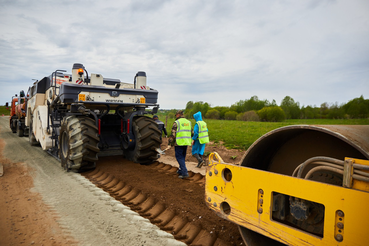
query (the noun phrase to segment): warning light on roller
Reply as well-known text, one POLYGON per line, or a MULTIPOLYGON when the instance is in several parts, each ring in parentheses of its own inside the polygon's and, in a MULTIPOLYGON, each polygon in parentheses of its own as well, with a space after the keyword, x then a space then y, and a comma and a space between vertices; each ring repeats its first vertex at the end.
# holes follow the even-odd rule
POLYGON ((84 72, 85 71, 81 68, 78 69, 78 73, 81 77, 82 76, 84 72))

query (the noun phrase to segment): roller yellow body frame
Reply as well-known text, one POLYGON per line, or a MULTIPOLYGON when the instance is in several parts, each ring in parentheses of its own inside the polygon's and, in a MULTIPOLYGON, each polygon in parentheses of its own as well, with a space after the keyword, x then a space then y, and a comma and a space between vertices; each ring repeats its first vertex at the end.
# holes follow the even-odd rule
MULTIPOLYGON (((208 207, 216 212, 219 216, 272 239, 288 245, 369 245, 369 200, 368 183, 362 182, 353 182, 352 188, 347 188, 274 173, 231 164, 226 164, 217 153, 212 153, 209 158, 209 165, 206 172, 206 194, 205 199, 208 207), (322 236, 318 236, 277 221, 272 219, 273 197, 274 193, 278 193, 310 201, 324 205, 324 227, 322 236)), ((369 161, 353 159, 353 162, 369 166, 369 161)))

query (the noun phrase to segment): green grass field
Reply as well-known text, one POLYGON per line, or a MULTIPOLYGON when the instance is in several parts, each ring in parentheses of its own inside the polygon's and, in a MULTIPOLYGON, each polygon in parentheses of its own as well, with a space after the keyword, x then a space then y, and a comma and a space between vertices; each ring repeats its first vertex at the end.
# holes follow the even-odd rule
MULTIPOLYGON (((253 144, 260 137, 270 131, 284 126, 293 125, 364 125, 369 125, 369 119, 356 119, 344 120, 311 119, 307 120, 287 120, 283 122, 252 122, 238 121, 216 120, 205 120, 207 123, 209 131, 210 140, 216 142, 223 142, 227 148, 237 149, 241 149, 245 150, 253 144)), ((168 119, 167 124, 167 131, 170 132, 174 119, 168 119)), ((195 125, 195 120, 191 119, 192 127, 195 125)), ((165 117, 160 119, 165 123, 165 117)))
POLYGON ((5 115, 10 115, 10 107, 8 108, 5 106, 0 106, 0 116, 4 114, 5 115))
MULTIPOLYGON (((311 125, 369 125, 369 119, 341 119, 337 120, 327 119, 310 119, 292 120, 288 120, 281 122, 250 122, 240 121, 218 120, 212 120, 206 120, 209 130, 210 140, 216 143, 221 142, 228 148, 239 149, 245 150, 249 147, 259 138, 266 133, 277 128, 289 125, 296 125, 300 124, 311 125)), ((9 115, 10 110, 4 106, 0 106, 0 115, 9 115)), ((174 119, 167 119, 167 130, 169 135, 174 119)), ((158 114, 161 121, 165 122, 165 115, 158 114)), ((196 120, 192 119, 192 128, 194 125, 196 120)))

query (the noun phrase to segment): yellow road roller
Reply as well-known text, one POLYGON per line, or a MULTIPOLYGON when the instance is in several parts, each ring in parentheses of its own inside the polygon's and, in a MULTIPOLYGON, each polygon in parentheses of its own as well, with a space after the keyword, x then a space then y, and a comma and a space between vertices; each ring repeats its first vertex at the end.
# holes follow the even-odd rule
POLYGON ((351 245, 369 245, 369 125, 293 125, 276 129, 260 137, 245 153, 239 165, 225 163, 217 153, 212 153, 209 157, 209 163, 206 174, 206 192, 205 199, 208 206, 219 216, 235 223, 239 226, 241 235, 246 245, 351 245))

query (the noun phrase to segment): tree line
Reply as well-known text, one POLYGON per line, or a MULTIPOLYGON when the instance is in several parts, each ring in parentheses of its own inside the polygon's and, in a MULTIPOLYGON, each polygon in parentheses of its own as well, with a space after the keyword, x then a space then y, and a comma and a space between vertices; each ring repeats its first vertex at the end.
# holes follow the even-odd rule
MULTIPOLYGON (((278 122, 287 119, 361 119, 369 117, 369 99, 364 99, 363 96, 353 99, 346 103, 339 105, 337 103, 331 104, 325 102, 320 105, 320 107, 312 106, 304 106, 300 107, 299 103, 289 96, 286 96, 282 101, 280 105, 276 104, 274 99, 271 103, 267 100, 259 100, 258 96, 254 96, 249 99, 239 101, 229 107, 225 106, 219 106, 211 107, 209 103, 200 101, 196 102, 191 101, 187 102, 185 110, 185 118, 193 118, 193 114, 200 110, 204 118, 211 119, 239 120, 246 121, 261 121, 278 122)), ((169 112, 169 114, 174 114, 174 112, 169 112)))

